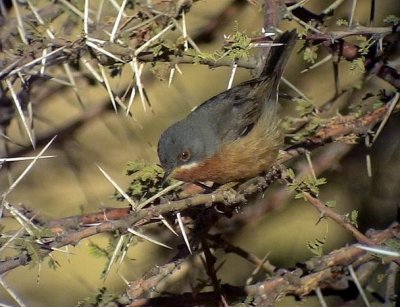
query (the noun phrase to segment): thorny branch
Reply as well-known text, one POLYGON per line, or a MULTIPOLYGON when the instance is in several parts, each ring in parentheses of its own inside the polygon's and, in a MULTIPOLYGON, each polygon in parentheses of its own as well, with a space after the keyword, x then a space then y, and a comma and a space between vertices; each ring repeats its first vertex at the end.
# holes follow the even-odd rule
MULTIPOLYGON (((63 231, 63 233, 55 238, 54 242, 43 246, 43 253, 47 254, 51 252, 53 248, 59 248, 70 244, 74 245, 83 239, 100 233, 114 231, 118 229, 123 231, 137 224, 142 225, 151 221, 157 222, 160 215, 183 210, 194 207, 221 203, 227 206, 235 206, 246 201, 246 197, 264 190, 274 181, 280 177, 280 173, 273 170, 264 177, 258 177, 250 180, 238 186, 235 193, 235 190, 222 191, 218 190, 209 194, 200 194, 193 197, 161 204, 130 213, 128 209, 110 209, 97 213, 82 216, 70 217, 55 221, 45 222, 44 226, 49 227, 56 233, 63 231), (98 226, 82 227, 86 224, 92 224, 95 223, 100 223, 98 226), (77 227, 82 228, 81 230, 69 232, 70 229, 77 227)), ((383 118, 387 111, 387 106, 382 107, 360 118, 354 115, 341 118, 340 123, 335 120, 321 128, 322 132, 317 132, 315 137, 309 139, 312 141, 306 141, 305 147, 309 143, 313 147, 316 145, 323 145, 327 142, 331 141, 335 138, 351 133, 362 133, 383 118)), ((25 257, 21 257, 25 259, 14 259, 2 262, 0 274, 10 270, 18 266, 27 264, 25 257)), ((289 150, 284 154, 281 163, 286 162, 300 155, 305 151, 301 148, 289 150)))
MULTIPOLYGON (((235 287, 225 284, 221 285, 221 291, 232 299, 255 297, 253 304, 260 305, 271 306, 281 297, 285 295, 292 295, 300 297, 305 296, 318 287, 325 289, 335 289, 335 284, 339 285, 341 281, 347 283, 346 271, 340 268, 345 267, 351 264, 357 267, 365 263, 376 260, 374 256, 354 246, 349 246, 334 251, 324 256, 313 258, 299 265, 294 269, 282 272, 276 271, 272 277, 265 280, 265 281, 242 287, 235 287)), ((169 263, 161 267, 154 274, 146 275, 141 279, 136 281, 130 285, 127 294, 130 298, 137 298, 157 286, 160 278, 165 278, 178 270, 183 265, 181 261, 177 261, 174 263, 169 263), (158 279, 154 279, 157 275, 158 279)), ((205 292, 189 297, 185 294, 181 295, 177 294, 172 297, 178 301, 183 301, 190 305, 194 305, 206 302, 211 303, 218 302, 219 298, 215 292, 205 292)), ((376 244, 400 235, 400 227, 396 224, 382 231, 377 231, 371 236, 370 240, 376 244)), ((161 306, 169 301, 167 297, 161 297, 154 299, 134 299, 132 303, 135 306, 161 306)))

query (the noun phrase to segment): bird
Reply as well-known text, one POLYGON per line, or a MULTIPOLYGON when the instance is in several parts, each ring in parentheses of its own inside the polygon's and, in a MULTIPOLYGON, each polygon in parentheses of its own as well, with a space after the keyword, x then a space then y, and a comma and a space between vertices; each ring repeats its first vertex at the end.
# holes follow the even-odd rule
POLYGON ((252 178, 269 169, 276 163, 279 151, 283 145, 283 133, 279 125, 280 121, 278 113, 278 87, 284 70, 295 44, 297 37, 296 30, 283 32, 274 42, 266 58, 264 66, 259 76, 235 86, 207 100, 195 109, 185 118, 173 124, 161 134, 158 144, 158 156, 166 177, 192 183, 211 182, 222 184, 252 178))

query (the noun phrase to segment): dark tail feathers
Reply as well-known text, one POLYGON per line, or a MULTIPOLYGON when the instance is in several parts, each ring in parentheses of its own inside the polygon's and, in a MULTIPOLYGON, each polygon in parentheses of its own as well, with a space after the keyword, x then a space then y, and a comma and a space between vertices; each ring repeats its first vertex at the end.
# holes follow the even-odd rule
POLYGON ((274 75, 280 79, 282 75, 287 62, 296 42, 297 38, 297 34, 296 30, 294 30, 285 32, 272 43, 277 44, 283 44, 279 46, 272 46, 266 59, 264 67, 260 75, 260 78, 267 77, 271 77, 274 75))

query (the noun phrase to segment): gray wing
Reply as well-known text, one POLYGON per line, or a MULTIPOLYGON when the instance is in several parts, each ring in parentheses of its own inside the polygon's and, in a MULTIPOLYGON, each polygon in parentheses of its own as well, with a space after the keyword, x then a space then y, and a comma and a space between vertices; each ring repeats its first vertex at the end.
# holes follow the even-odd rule
POLYGON ((253 125, 259 118, 270 96, 273 80, 269 79, 253 79, 232 88, 211 98, 198 107, 195 112, 190 114, 188 118, 193 121, 199 121, 199 127, 206 125, 214 131, 214 135, 219 139, 219 144, 236 139, 250 131, 253 125))

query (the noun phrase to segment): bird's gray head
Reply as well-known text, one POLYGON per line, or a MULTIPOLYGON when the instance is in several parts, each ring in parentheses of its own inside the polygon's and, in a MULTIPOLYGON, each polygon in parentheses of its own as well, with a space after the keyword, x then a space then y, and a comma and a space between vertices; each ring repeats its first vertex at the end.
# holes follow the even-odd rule
POLYGON ((168 175, 176 168, 186 167, 189 168, 197 165, 197 163, 205 159, 215 151, 215 147, 209 142, 212 137, 206 128, 196 124, 192 121, 188 120, 183 120, 174 124, 163 132, 158 143, 158 154, 161 165, 168 175))

